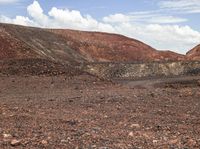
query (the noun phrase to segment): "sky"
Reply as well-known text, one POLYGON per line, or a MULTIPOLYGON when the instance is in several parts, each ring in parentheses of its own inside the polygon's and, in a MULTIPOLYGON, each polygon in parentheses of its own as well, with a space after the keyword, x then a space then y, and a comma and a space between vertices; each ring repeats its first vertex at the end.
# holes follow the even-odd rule
POLYGON ((137 39, 159 50, 169 50, 184 54, 189 50, 200 43, 200 0, 116 0, 64 0, 0 0, 0 22, 5 23, 17 24, 27 26, 47 28, 55 28, 72 29, 88 31, 97 31, 121 34, 133 38, 137 39))

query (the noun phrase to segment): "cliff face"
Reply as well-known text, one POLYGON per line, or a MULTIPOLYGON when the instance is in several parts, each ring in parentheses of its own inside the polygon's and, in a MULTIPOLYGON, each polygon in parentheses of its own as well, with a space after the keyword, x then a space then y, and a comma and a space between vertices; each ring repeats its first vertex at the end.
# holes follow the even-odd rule
POLYGON ((200 45, 198 45, 195 47, 186 54, 187 57, 192 60, 200 60, 200 45))

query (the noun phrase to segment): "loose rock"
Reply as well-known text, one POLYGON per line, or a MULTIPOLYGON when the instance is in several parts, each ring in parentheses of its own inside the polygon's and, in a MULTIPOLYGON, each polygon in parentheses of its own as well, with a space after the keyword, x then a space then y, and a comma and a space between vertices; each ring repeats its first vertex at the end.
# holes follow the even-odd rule
POLYGON ((10 144, 13 146, 17 146, 21 144, 21 141, 19 140, 13 139, 15 140, 12 140, 10 144))

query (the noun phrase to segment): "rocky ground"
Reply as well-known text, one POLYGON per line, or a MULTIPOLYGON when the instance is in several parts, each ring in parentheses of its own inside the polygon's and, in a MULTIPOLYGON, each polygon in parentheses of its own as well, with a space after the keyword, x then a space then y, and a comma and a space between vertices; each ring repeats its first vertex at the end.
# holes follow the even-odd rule
POLYGON ((13 75, 0 77, 0 148, 5 149, 14 148, 37 149, 39 148, 80 149, 84 148, 89 149, 123 149, 172 148, 200 148, 200 110, 199 106, 200 102, 200 77, 189 77, 160 80, 132 81, 108 82, 99 80, 91 76, 83 75, 69 78, 64 75, 52 76, 17 76, 13 75))

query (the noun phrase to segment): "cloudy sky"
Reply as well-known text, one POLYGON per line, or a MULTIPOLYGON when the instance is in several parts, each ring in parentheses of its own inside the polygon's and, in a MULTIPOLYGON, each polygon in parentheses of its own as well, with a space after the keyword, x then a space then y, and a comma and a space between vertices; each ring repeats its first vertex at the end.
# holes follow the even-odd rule
POLYGON ((146 43, 159 50, 172 50, 183 54, 198 44, 200 44, 200 0, 108 0, 65 0, 67 1, 59 0, 0 0, 0 22, 17 24, 29 26, 52 28, 65 28, 82 30, 93 31, 99 31, 123 34, 129 37, 138 39, 146 43))

